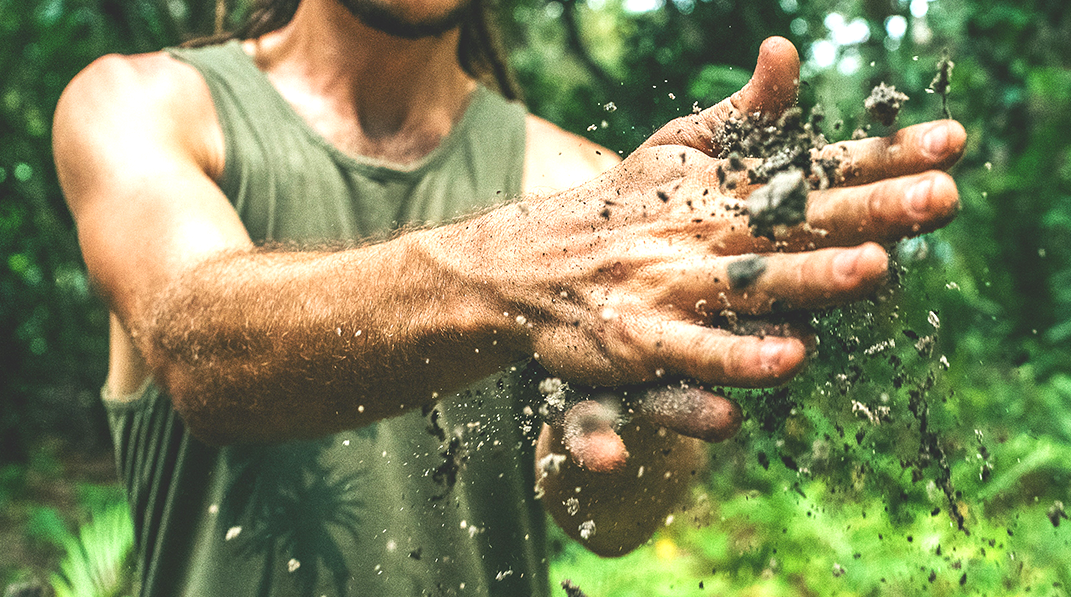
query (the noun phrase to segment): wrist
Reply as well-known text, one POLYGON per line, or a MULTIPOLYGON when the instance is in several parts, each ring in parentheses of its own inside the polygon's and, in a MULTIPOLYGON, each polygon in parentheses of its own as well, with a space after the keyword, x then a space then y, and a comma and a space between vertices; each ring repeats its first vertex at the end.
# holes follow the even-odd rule
POLYGON ((509 299, 505 288, 517 285, 508 276, 509 266, 502 263, 509 260, 510 249, 502 239, 506 238, 503 224, 492 217, 492 213, 449 225, 425 230, 405 236, 409 243, 408 251, 415 262, 424 264, 436 281, 436 296, 430 301, 444 329, 453 332, 464 344, 501 359, 501 365, 532 357, 529 320, 522 314, 516 301, 509 299))

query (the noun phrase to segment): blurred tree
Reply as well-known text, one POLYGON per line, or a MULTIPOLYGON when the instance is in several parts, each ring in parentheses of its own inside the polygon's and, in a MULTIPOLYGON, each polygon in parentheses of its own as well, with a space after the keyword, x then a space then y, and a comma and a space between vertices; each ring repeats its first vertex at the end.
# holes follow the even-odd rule
POLYGON ((106 313, 93 297, 77 245, 73 225, 56 183, 50 148, 51 115, 59 95, 69 80, 92 60, 106 53, 148 51, 199 33, 210 33, 214 25, 214 0, 183 1, 45 0, 0 3, 0 120, 0 273, 0 463, 24 461, 37 439, 59 435, 81 448, 99 448, 108 444, 97 394, 106 363, 106 313))

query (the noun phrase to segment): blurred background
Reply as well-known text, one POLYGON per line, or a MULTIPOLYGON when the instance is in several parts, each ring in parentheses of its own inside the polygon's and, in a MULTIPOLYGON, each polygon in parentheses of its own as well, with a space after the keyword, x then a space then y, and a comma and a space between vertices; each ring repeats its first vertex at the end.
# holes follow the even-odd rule
MULTIPOLYGON (((911 96, 894 128, 943 117, 942 95, 929 90, 944 52, 954 63, 946 107, 969 131, 968 152, 952 172, 961 192, 963 212, 947 229, 897 246, 896 281, 874 300, 817 316, 820 350, 810 370, 787 387, 765 392, 726 390, 742 404, 748 419, 739 437, 711 449, 712 465, 690 502, 647 546, 620 560, 601 560, 554 533, 552 582, 570 579, 591 597, 638 595, 1067 595, 1071 590, 1071 526, 1063 507, 1071 498, 1071 9, 1060 0, 498 0, 509 55, 531 111, 626 155, 662 122, 720 100, 747 82, 762 38, 780 34, 795 42, 803 58, 801 107, 823 113, 822 126, 830 140, 846 139, 859 129, 874 137, 892 130, 868 119, 862 101, 879 82, 911 96)), ((215 29, 219 17, 215 0, 0 0, 0 546, 0 594, 24 594, 123 595, 133 591, 124 562, 132 541, 98 394, 105 368, 107 316, 86 278, 72 223, 57 186, 50 150, 51 116, 59 94, 74 74, 103 53, 151 51, 215 29)), ((230 0, 224 23, 238 19, 247 5, 230 0)))

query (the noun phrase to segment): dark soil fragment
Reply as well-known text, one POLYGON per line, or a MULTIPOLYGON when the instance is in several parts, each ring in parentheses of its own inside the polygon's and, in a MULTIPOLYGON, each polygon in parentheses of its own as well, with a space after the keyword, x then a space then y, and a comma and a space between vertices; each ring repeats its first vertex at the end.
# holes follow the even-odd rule
MULTIPOLYGON (((750 255, 734 261, 728 264, 727 271, 731 287, 740 290, 746 289, 754 283, 766 270, 766 259, 758 255, 750 255)), ((749 199, 749 212, 750 210, 750 197, 749 199)))
POLYGON ((795 168, 773 175, 768 184, 752 193, 746 200, 751 225, 755 234, 773 240, 775 227, 780 226, 790 227, 804 222, 808 195, 811 188, 801 170, 795 168))
POLYGON ((864 102, 864 106, 871 116, 886 126, 891 126, 895 121, 904 103, 910 98, 905 94, 896 90, 895 86, 887 86, 883 82, 874 87, 870 95, 864 102))
POLYGON ((565 590, 567 597, 587 597, 585 593, 578 587, 573 584, 571 580, 567 579, 561 582, 561 587, 565 590))
POLYGON ((433 502, 442 500, 448 495, 455 485, 460 471, 468 457, 459 437, 453 436, 440 454, 444 460, 442 464, 430 471, 432 480, 443 488, 442 492, 429 498, 433 502))
POLYGON ((1061 519, 1069 519, 1068 515, 1064 509, 1064 505, 1062 501, 1056 500, 1053 504, 1047 511, 1047 515, 1051 523, 1054 527, 1058 527, 1060 523, 1061 519))
POLYGON ((952 117, 948 108, 947 98, 950 87, 951 72, 955 64, 950 58, 947 48, 942 54, 942 57, 937 65, 938 71, 927 90, 941 95, 943 112, 945 118, 951 119, 952 117))

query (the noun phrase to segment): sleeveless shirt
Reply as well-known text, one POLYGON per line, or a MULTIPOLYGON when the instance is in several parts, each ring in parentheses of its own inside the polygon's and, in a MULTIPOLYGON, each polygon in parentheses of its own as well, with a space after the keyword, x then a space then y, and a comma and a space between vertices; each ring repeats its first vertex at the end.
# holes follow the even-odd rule
MULTIPOLYGON (((546 567, 544 514, 534 496, 533 447, 538 425, 525 407, 538 393, 509 372, 483 381, 428 408, 320 439, 265 446, 208 447, 189 435, 164 391, 150 379, 131 401, 114 401, 104 392, 119 468, 134 515, 141 595, 254 596, 549 595, 546 567)), ((474 93, 464 115, 438 147, 416 165, 407 168, 346 155, 327 142, 292 110, 237 42, 195 49, 171 49, 170 54, 196 68, 207 82, 226 141, 226 167, 219 183, 254 240, 302 244, 384 237, 400 225, 443 221, 519 193, 525 142, 525 110, 480 86, 474 93)))

